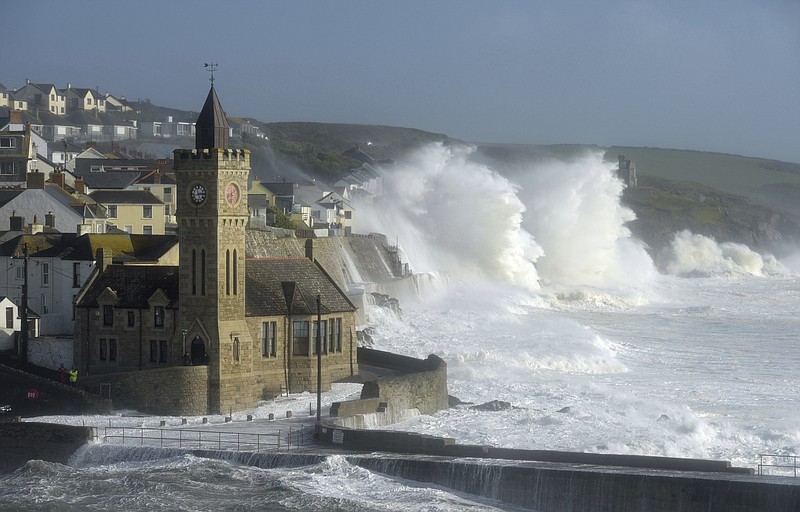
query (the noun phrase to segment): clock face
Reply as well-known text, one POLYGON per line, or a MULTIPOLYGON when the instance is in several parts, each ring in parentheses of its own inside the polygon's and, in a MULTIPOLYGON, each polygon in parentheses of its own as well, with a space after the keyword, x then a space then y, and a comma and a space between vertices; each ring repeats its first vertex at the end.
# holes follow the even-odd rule
POLYGON ((232 205, 238 201, 239 197, 239 191, 238 187, 234 184, 229 184, 226 188, 225 197, 227 202, 232 205))
POLYGON ((198 184, 191 188, 191 198, 192 202, 196 204, 200 204, 205 201, 206 195, 206 191, 202 184, 198 184))

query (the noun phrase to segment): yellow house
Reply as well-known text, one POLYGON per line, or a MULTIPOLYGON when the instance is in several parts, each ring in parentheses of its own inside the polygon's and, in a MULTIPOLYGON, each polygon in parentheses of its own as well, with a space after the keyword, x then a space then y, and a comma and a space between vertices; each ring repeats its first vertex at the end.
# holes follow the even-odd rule
MULTIPOLYGON (((25 85, 13 94, 14 100, 27 101, 29 109, 44 109, 54 114, 63 115, 66 113, 66 95, 62 93, 52 84, 38 84, 32 83, 29 79, 25 85)), ((14 109, 18 108, 15 104, 14 109)))
POLYGON ((89 194, 92 199, 105 207, 109 223, 121 230, 133 234, 158 235, 165 235, 165 228, 164 203, 156 197, 150 191, 142 190, 99 190, 89 194))
POLYGON ((166 225, 172 227, 177 227, 175 215, 176 207, 176 198, 175 196, 176 184, 175 178, 171 175, 164 173, 159 169, 145 173, 130 186, 130 189, 135 189, 150 192, 163 203, 163 213, 166 225))
POLYGON ((69 111, 82 110, 91 111, 106 112, 106 102, 105 98, 95 91, 85 88, 75 88, 68 84, 66 91, 66 103, 69 111))

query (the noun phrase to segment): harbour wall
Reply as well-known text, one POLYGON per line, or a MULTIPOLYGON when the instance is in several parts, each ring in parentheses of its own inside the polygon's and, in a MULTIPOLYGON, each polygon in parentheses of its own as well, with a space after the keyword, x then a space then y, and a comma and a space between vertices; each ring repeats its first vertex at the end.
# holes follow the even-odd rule
POLYGON ((70 426, 45 423, 23 422, 0 422, 0 471, 8 472, 24 465, 27 461, 37 459, 66 464, 73 453, 93 438, 92 428, 88 427, 70 426))

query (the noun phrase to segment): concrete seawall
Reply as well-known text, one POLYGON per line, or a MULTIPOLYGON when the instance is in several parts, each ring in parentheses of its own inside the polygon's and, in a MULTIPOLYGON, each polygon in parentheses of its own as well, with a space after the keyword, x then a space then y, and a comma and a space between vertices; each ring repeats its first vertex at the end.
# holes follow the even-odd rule
POLYGON ((92 428, 88 427, 82 427, 43 423, 23 422, 2 422, 0 426, 0 471, 5 472, 11 471, 24 465, 27 461, 37 459, 65 464, 75 451, 93 438, 92 428))
POLYGON ((800 510, 800 483, 799 479, 753 476, 751 469, 732 467, 729 461, 626 455, 514 449, 457 444, 453 439, 423 435, 411 432, 366 429, 364 425, 388 425, 398 418, 398 412, 411 409, 430 414, 447 407, 446 363, 435 356, 422 360, 371 350, 359 351, 360 364, 394 369, 394 375, 378 377, 364 386, 361 399, 333 405, 330 418, 320 426, 318 441, 344 451, 349 462, 376 472, 479 495, 540 512, 557 511, 585 512, 608 511, 679 512, 683 511, 754 512, 758 511, 785 512, 800 510), (354 456, 353 451, 381 453, 354 456))

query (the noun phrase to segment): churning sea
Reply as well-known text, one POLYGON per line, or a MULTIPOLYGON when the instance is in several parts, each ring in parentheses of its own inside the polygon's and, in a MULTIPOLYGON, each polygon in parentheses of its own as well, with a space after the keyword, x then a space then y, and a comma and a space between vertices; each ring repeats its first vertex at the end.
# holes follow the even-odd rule
MULTIPOLYGON (((513 407, 491 412, 462 407, 412 419, 393 428, 451 437, 462 443, 525 448, 721 459, 738 466, 755 467, 760 453, 800 454, 800 317, 797 313, 800 283, 790 260, 779 260, 737 244, 724 244, 687 232, 678 233, 657 264, 623 227, 633 215, 620 205, 621 185, 600 155, 588 154, 574 161, 532 165, 530 169, 505 174, 470 161, 468 152, 433 146, 422 151, 405 166, 398 167, 386 184, 395 208, 384 207, 363 230, 397 234, 407 259, 416 273, 414 291, 401 296, 402 316, 374 306, 367 311, 376 348, 422 357, 435 352, 447 362, 450 394, 466 402, 506 401, 513 407), (481 207, 464 193, 463 182, 471 183, 491 205, 481 207)), ((13 474, 0 476, 0 510, 202 510, 439 511, 508 509, 505 505, 384 476, 350 464, 337 454, 317 464, 264 469, 170 452, 154 455, 87 447, 68 466, 33 460, 13 474)))

